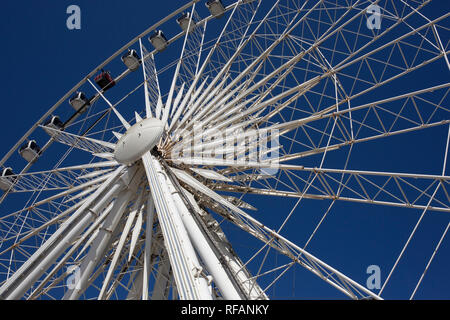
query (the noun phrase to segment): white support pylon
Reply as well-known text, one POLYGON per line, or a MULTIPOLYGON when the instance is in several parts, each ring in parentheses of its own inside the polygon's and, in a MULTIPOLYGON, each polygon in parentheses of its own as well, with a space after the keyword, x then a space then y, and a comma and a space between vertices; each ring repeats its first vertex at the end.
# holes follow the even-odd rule
POLYGON ((116 182, 117 178, 122 172, 125 167, 121 166, 110 176, 94 194, 90 196, 86 202, 67 220, 63 223, 57 231, 28 259, 0 289, 0 299, 16 300, 21 298, 56 260, 73 241, 86 227, 94 219, 93 217, 108 204, 108 200, 123 187, 123 181, 116 182), (95 203, 95 207, 89 208, 93 203, 95 203))
POLYGON ((220 253, 222 262, 226 265, 233 275, 235 280, 239 285, 244 294, 245 298, 249 300, 267 300, 268 298, 255 279, 251 279, 251 276, 248 271, 234 251, 231 244, 227 240, 225 235, 220 227, 218 222, 209 214, 199 207, 195 200, 194 196, 182 187, 182 191, 193 208, 193 209, 204 221, 208 225, 214 225, 214 233, 212 233, 214 244, 220 253))
POLYGON ((148 151, 142 158, 148 179, 158 218, 164 238, 165 246, 168 252, 179 296, 181 300, 213 300, 213 294, 207 279, 205 277, 190 239, 184 226, 179 213, 167 185, 167 179, 166 174, 159 164, 148 151))
POLYGON ((107 288, 111 279, 113 275, 114 270, 118 262, 125 244, 127 238, 131 229, 132 224, 136 215, 142 204, 142 196, 143 192, 142 189, 137 198, 133 207, 129 214, 124 227, 118 243, 115 250, 114 255, 111 262, 106 276, 98 298, 99 300, 103 300, 106 296, 107 288))
MULTIPOLYGON (((78 299, 85 289, 92 272, 104 256, 105 250, 107 250, 107 246, 123 215, 128 204, 135 194, 140 181, 136 181, 142 176, 138 174, 130 174, 132 177, 128 184, 129 184, 129 188, 123 190, 119 193, 112 209, 99 229, 97 236, 88 253, 80 267, 80 272, 81 276, 79 280, 75 285, 73 289, 69 289, 64 296, 64 299, 69 299, 71 300, 78 299)), ((134 170, 130 170, 134 173, 134 170)))
POLYGON ((145 239, 144 256, 143 269, 144 267, 143 274, 143 283, 142 296, 142 300, 148 300, 149 296, 148 287, 151 270, 151 256, 153 241, 152 242, 153 233, 153 229, 154 213, 155 209, 154 205, 153 200, 149 194, 147 201, 146 212, 146 222, 145 239))
POLYGON ((240 300, 246 298, 241 295, 225 270, 222 264, 211 247, 213 244, 205 237, 204 233, 199 227, 191 213, 186 206, 181 197, 179 192, 173 184, 169 177, 166 181, 168 188, 171 193, 183 223, 190 238, 197 252, 198 252, 208 271, 212 275, 215 284, 219 289, 224 299, 229 300, 240 300))

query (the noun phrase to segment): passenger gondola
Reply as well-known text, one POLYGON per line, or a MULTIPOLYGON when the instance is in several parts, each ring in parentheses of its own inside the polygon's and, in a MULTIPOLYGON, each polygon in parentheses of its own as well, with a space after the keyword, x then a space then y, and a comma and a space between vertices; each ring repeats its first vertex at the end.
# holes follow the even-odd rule
POLYGON ((122 60, 129 70, 134 71, 138 69, 141 63, 140 57, 139 56, 136 51, 137 50, 131 49, 133 50, 128 50, 128 52, 124 55, 122 56, 122 60))
POLYGON ((0 189, 6 192, 14 185, 17 179, 17 178, 14 173, 10 167, 9 167, 7 168, 6 168, 1 171, 0 180, 0 189))
POLYGON ((207 1, 205 5, 206 5, 212 16, 213 16, 216 18, 220 18, 224 15, 225 11, 225 8, 221 0, 210 0, 212 1, 207 1))
POLYGON ((72 107, 77 111, 78 111, 85 106, 87 106, 91 103, 89 101, 83 92, 77 92, 70 98, 69 102, 72 107))
POLYGON ((195 28, 196 24, 193 18, 192 20, 189 12, 185 12, 187 13, 184 13, 176 20, 182 30, 186 32, 189 28, 189 33, 193 31, 195 28))
POLYGON ((36 159, 40 156, 41 150, 39 146, 37 144, 35 140, 31 140, 19 147, 19 153, 26 161, 30 162, 36 159))
POLYGON ((150 36, 149 40, 157 51, 161 52, 165 50, 166 49, 168 45, 168 41, 164 34, 161 30, 158 30, 150 36))

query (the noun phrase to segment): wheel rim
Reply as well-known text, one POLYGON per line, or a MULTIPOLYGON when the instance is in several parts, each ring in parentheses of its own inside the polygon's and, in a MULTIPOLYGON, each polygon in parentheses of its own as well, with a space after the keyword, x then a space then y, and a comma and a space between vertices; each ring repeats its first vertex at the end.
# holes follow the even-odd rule
MULTIPOLYGON (((189 223, 170 216, 177 204, 156 196, 177 191, 217 256, 225 255, 222 247, 229 242, 237 253, 234 269, 229 265, 223 270, 241 298, 259 298, 309 296, 299 288, 299 279, 306 277, 308 286, 320 283, 307 277, 322 280, 341 293, 356 299, 379 296, 410 298, 415 296, 447 232, 449 204, 445 166, 448 148, 448 84, 444 75, 449 69, 446 54, 448 14, 427 18, 420 13, 432 3, 378 4, 383 12, 383 28, 370 30, 363 25, 370 17, 366 3, 354 2, 352 8, 339 3, 282 1, 267 3, 239 1, 228 6, 224 18, 215 19, 196 3, 188 3, 126 46, 135 49, 146 62, 132 75, 143 72, 147 81, 127 82, 132 72, 125 69, 115 80, 126 94, 115 96, 114 87, 103 94, 93 82, 94 71, 60 100, 66 102, 69 96, 80 89, 89 90, 93 99, 86 111, 75 117, 72 109, 57 103, 35 126, 37 131, 49 115, 61 110, 66 126, 64 132, 52 131, 64 154, 50 170, 28 173, 31 165, 23 167, 12 190, 3 194, 3 206, 8 209, 1 219, 1 298, 150 298, 206 298, 189 292, 188 285, 198 286, 200 294, 212 289, 212 297, 225 295, 210 269, 203 272, 180 268, 184 262, 199 255, 199 247, 183 248, 187 256, 174 257, 177 241, 193 238, 189 223), (132 122, 155 116, 168 124, 157 151, 147 154, 132 167, 121 167, 112 156, 116 141, 132 122), (393 155, 408 151, 407 139, 416 139, 421 149, 427 144, 426 134, 434 140, 424 152, 429 153, 428 166, 413 160, 396 163, 393 155), (407 290, 401 292, 399 274, 406 272, 415 252, 423 248, 429 253, 422 257, 407 290), (191 33, 175 32, 168 25, 184 11, 190 12, 197 24, 191 33), (167 48, 161 52, 149 50, 148 35, 158 29, 171 30, 167 48), (379 232, 384 224, 397 225, 400 234, 385 235, 396 243, 380 261, 371 262, 370 250, 377 257, 388 242, 379 232), (232 152, 210 139, 216 134, 239 140, 241 129, 247 129, 249 140, 242 139, 243 150, 231 143, 232 152), (367 288, 368 266, 380 266, 384 275, 378 287, 367 288), (74 231, 70 246, 58 248, 56 233, 74 231), (89 160, 79 166, 69 163, 76 152, 84 152, 89 160), (77 274, 76 266, 81 268, 82 289, 74 289, 69 285, 77 274), (373 206, 384 212, 364 219, 357 212, 363 209, 374 214, 373 206), (172 230, 168 221, 187 228, 187 237, 172 230), (152 247, 146 249, 151 213, 153 212, 152 247), (13 207, 13 198, 25 192, 25 205, 13 207), (414 244, 423 241, 422 228, 436 234, 425 244, 414 244), (424 75, 442 69, 443 75, 432 82, 424 75), (118 183, 124 171, 132 176, 125 183, 128 193, 118 183), (167 189, 159 179, 164 172, 174 184, 167 189), (368 248, 354 241, 371 233, 368 248), (263 153, 239 158, 255 147, 263 153), (263 208, 270 201, 287 208, 278 212, 273 205, 263 208), (265 140, 268 136, 273 148, 268 157, 265 140), (348 231, 353 236, 341 236, 347 229, 345 219, 350 219, 348 231), (46 266, 42 273, 31 271, 37 265, 46 266), (146 107, 135 109, 126 106, 137 102, 146 107), (104 199, 104 206, 94 207, 94 200, 104 199), (102 248, 100 256, 93 256, 93 248, 102 248), (67 192, 54 200, 48 198, 60 192, 67 192), (227 155, 221 159, 215 157, 224 149, 227 155), (303 218, 304 212, 313 212, 309 218, 303 218), (335 256, 345 254, 345 263, 335 256), (136 250, 128 262, 130 248, 136 250), (357 231, 359 220, 366 225, 357 231), (85 219, 94 208, 95 216, 85 219), (192 207, 197 202, 201 210, 192 207)), ((4 167, 15 165, 12 153, 17 146, 1 160, 4 167)), ((99 67, 106 69, 124 48, 99 67)), ((205 260, 198 256, 195 265, 205 268, 205 260)), ((32 128, 22 140, 39 134, 32 128)))

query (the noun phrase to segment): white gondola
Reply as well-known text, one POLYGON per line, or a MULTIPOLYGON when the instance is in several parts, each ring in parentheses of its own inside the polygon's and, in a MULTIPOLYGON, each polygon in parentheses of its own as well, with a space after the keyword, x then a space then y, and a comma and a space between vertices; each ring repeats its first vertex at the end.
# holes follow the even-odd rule
POLYGON ((21 146, 18 152, 26 161, 30 162, 38 158, 40 155, 41 150, 39 146, 37 145, 35 140, 31 140, 21 146))
POLYGON ((53 130, 60 130, 62 129, 64 125, 63 123, 58 116, 54 116, 54 114, 50 119, 45 122, 43 128, 50 136, 54 136, 55 135, 55 131, 53 130), (46 128, 54 129, 52 130, 50 130, 46 128))
POLYGON ((136 50, 132 49, 133 50, 128 50, 128 52, 124 55, 122 56, 122 60, 125 65, 126 65, 128 69, 132 71, 136 71, 140 66, 141 62, 139 55, 137 54, 136 50))
POLYGON ((211 0, 206 2, 206 6, 210 12, 212 16, 213 16, 216 18, 220 18, 224 15, 225 11, 225 8, 221 0, 211 0))
POLYGON ((164 51, 166 49, 168 45, 168 41, 164 34, 161 30, 158 30, 149 37, 149 40, 156 50, 160 52, 164 51))
POLYGON ((11 168, 6 168, 2 170, 0 177, 0 189, 4 191, 5 192, 9 190, 13 186, 16 181, 16 176, 15 178, 14 173, 11 168))
POLYGON ((184 32, 186 32, 189 28, 189 33, 190 33, 195 29, 196 23, 193 18, 192 20, 189 12, 186 13, 184 13, 176 20, 179 25, 184 32))
POLYGON ((89 100, 88 100, 83 92, 77 92, 70 98, 69 102, 72 107, 77 111, 79 110, 86 105, 89 105, 89 100))

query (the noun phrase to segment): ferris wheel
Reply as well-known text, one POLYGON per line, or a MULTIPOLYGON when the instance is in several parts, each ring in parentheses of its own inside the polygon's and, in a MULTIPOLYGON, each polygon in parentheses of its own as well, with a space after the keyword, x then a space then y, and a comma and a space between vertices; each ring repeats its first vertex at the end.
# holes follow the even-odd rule
POLYGON ((400 299, 428 298, 427 281, 448 283, 445 249, 449 225, 450 201, 446 165, 450 135, 449 92, 449 13, 438 1, 330 0, 271 0, 205 1, 195 0, 185 4, 138 35, 91 72, 52 106, 1 158, 0 265, 0 299, 241 299, 250 300, 312 298, 400 299), (373 274, 369 270, 381 270, 381 275, 373 274))

